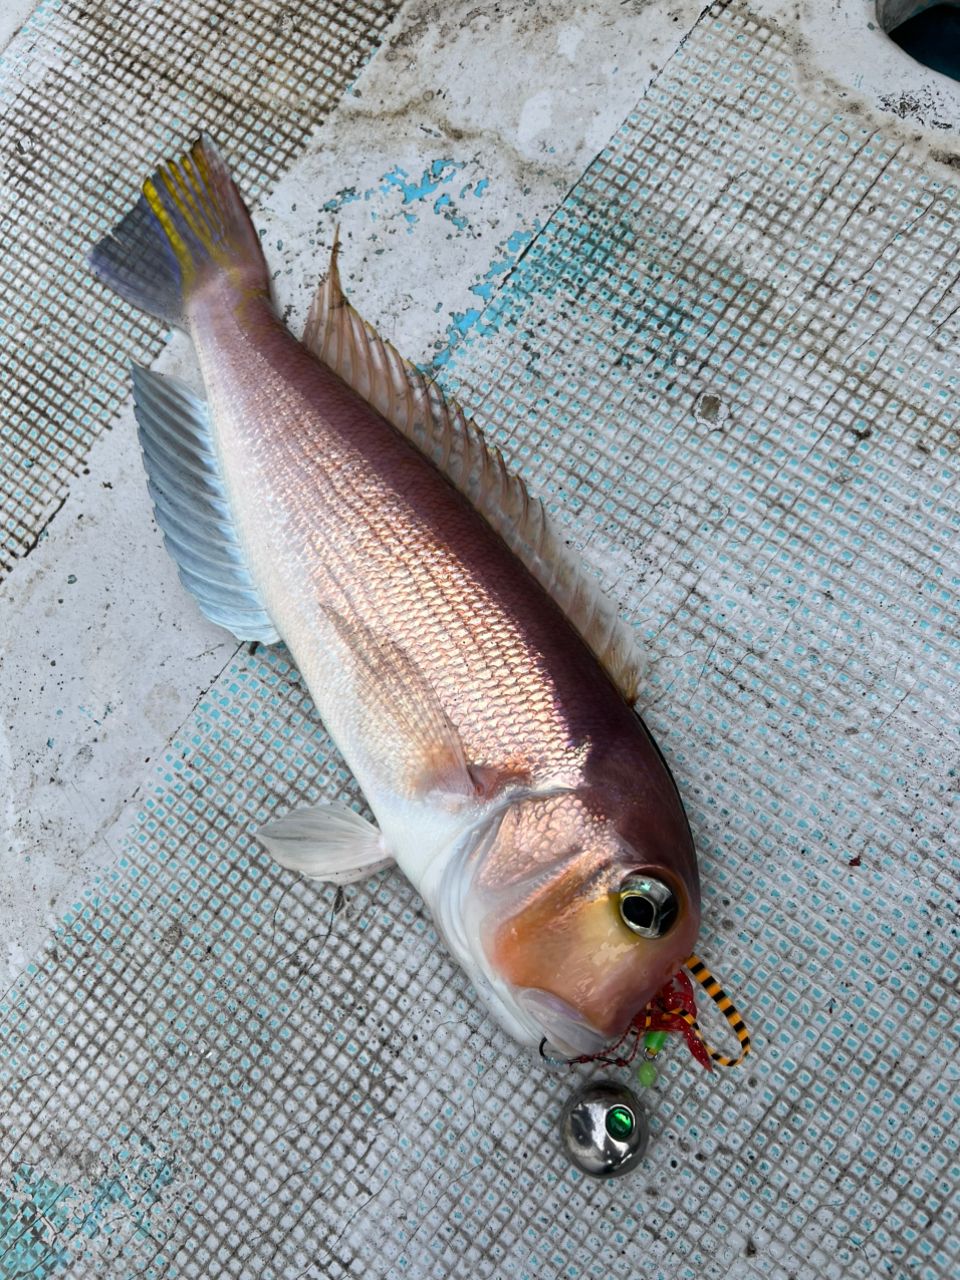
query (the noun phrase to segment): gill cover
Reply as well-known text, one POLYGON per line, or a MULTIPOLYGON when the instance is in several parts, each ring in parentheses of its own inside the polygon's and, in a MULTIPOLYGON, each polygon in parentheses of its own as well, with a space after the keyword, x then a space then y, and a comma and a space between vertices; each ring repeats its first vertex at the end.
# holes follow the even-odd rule
POLYGON ((509 807, 469 867, 469 886, 461 895, 470 944, 490 980, 513 1001, 530 1030, 528 1042, 537 1042, 531 1022, 560 1050, 581 1054, 596 1052, 601 1044, 618 1037, 689 955, 700 924, 697 885, 688 886, 679 871, 696 865, 691 859, 676 858, 676 865, 625 839, 619 826, 579 791, 520 799, 509 807))

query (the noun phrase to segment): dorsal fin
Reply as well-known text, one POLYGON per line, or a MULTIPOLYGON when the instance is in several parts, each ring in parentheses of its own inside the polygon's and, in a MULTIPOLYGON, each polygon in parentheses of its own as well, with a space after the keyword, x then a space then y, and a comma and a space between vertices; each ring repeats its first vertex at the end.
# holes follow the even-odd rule
POLYGON ((476 508, 561 607, 629 704, 635 702, 644 663, 632 633, 577 556, 568 549, 539 500, 530 495, 523 480, 509 470, 499 449, 488 446, 479 428, 454 399, 446 397, 436 383, 407 361, 363 319, 342 292, 337 262, 339 243, 335 239, 328 273, 313 300, 303 338, 304 344, 433 461, 476 508))

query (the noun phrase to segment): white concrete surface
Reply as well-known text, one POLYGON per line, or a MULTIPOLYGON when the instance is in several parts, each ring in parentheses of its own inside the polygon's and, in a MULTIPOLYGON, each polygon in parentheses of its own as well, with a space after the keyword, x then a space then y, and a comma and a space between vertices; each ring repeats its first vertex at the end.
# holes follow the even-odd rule
POLYGON ((22 27, 36 7, 38 0, 5 0, 0 7, 0 52, 22 27))
MULTIPOLYGON (((549 2, 502 11, 466 2, 442 8, 419 0, 404 7, 379 54, 370 61, 339 110, 319 129, 314 145, 258 212, 279 300, 295 326, 301 322, 316 282, 324 272, 334 224, 340 222, 344 244, 341 268, 353 300, 413 359, 430 360, 460 331, 623 118, 701 11, 697 0, 669 7, 549 2)), ((111 866, 162 752, 236 648, 228 635, 206 623, 178 583, 149 511, 129 408, 96 447, 47 534, 0 586, 0 746, 9 768, 0 850, 0 964, 12 980, 98 870, 111 866)), ((178 338, 159 366, 186 373, 189 346, 178 338)))
POLYGON ((955 81, 918 63, 891 41, 878 22, 875 0, 845 0, 827 5, 816 0, 789 3, 784 0, 756 0, 755 13, 769 17, 781 25, 794 49, 796 81, 811 98, 830 101, 854 124, 865 118, 892 116, 904 122, 906 132, 930 146, 931 150, 960 163, 960 152, 955 135, 960 124, 960 95, 955 81))

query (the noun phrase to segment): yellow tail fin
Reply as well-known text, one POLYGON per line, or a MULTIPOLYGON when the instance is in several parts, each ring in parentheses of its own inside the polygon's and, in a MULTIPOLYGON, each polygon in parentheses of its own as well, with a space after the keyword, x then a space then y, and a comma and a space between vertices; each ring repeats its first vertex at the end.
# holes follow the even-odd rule
POLYGON ((184 325, 184 302, 194 287, 212 273, 241 269, 244 287, 269 292, 269 277, 258 238, 243 201, 217 149, 209 138, 202 135, 186 154, 163 163, 143 185, 143 194, 134 207, 96 246, 89 257, 94 274, 132 304, 173 324, 184 325))

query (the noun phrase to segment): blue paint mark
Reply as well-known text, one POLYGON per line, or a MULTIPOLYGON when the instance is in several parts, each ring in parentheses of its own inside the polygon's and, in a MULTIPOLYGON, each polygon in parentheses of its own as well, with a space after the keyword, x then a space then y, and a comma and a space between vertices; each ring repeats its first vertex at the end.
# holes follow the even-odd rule
POLYGON ((86 706, 81 704, 78 708, 79 712, 92 721, 96 726, 100 726, 113 711, 112 704, 108 703, 103 711, 101 719, 96 718, 92 710, 86 706))
POLYGON ((440 185, 450 181, 464 166, 463 162, 456 162, 451 159, 433 160, 418 180, 411 181, 406 171, 398 166, 385 175, 381 181, 381 190, 385 192, 394 186, 401 191, 404 205, 423 199, 437 190, 440 185))
MULTIPOLYGON (((500 247, 498 257, 493 260, 482 277, 470 286, 470 291, 486 304, 493 296, 498 277, 506 275, 516 264, 519 258, 538 232, 541 226, 537 220, 532 230, 515 230, 500 247)), ((449 363, 454 351, 469 336, 492 333, 497 323, 482 319, 485 309, 469 308, 465 313, 453 312, 447 330, 445 341, 441 343, 429 363, 431 368, 438 369, 449 363)))
POLYGON ((539 221, 535 221, 534 231, 515 231, 508 239, 505 247, 508 253, 516 255, 530 243, 540 227, 539 221))
POLYGON ((159 1241, 155 1224, 149 1222, 149 1214, 163 1190, 174 1178, 169 1162, 157 1153, 147 1138, 139 1139, 143 1154, 132 1156, 127 1150, 114 1155, 117 1173, 97 1180, 87 1194, 36 1172, 30 1165, 22 1164, 14 1172, 9 1184, 13 1194, 0 1193, 0 1257, 12 1268, 1 1273, 45 1280, 85 1251, 81 1238, 91 1240, 113 1229, 115 1214, 103 1221, 110 1207, 119 1206, 127 1211, 120 1226, 126 1239, 159 1241))
MULTIPOLYGON (((439 189, 449 185, 466 164, 447 157, 433 160, 418 177, 413 177, 398 164, 382 176, 378 184, 359 193, 352 187, 340 191, 322 206, 326 212, 336 212, 347 204, 361 199, 366 202, 398 192, 401 198, 401 212, 410 232, 419 218, 416 206, 433 197, 430 206, 434 214, 450 221, 459 232, 470 229, 470 220, 454 201, 451 191, 439 189)), ((499 246, 498 253, 482 276, 470 285, 470 290, 483 305, 452 313, 444 341, 440 342, 430 364, 436 370, 448 363, 455 349, 464 341, 478 333, 492 332, 498 325, 487 311, 500 279, 511 271, 540 229, 540 223, 536 221, 532 230, 516 230, 499 246)), ((459 190, 457 199, 461 201, 471 194, 481 199, 490 187, 490 179, 484 176, 473 184, 465 183, 459 190)), ((371 208, 371 220, 377 220, 377 212, 371 208)))
POLYGON ((476 182, 476 184, 467 182, 460 190, 458 198, 461 200, 465 199, 468 195, 472 194, 478 198, 482 197, 489 185, 489 179, 485 177, 476 182))
MULTIPOLYGON (((326 213, 337 213, 345 206, 357 201, 369 202, 376 196, 390 195, 396 191, 400 194, 404 218, 409 228, 418 221, 418 213, 407 207, 422 203, 452 181, 464 167, 464 162, 441 158, 432 161, 418 178, 413 178, 402 166, 396 166, 382 176, 377 184, 360 192, 355 187, 343 188, 321 206, 326 213)), ((459 230, 469 229, 469 219, 457 208, 448 192, 442 192, 433 203, 433 211, 451 222, 459 230)), ((488 180, 483 178, 477 185, 478 190, 486 187, 488 180)), ((471 189, 469 183, 460 192, 460 198, 471 189)), ((377 220, 377 212, 371 209, 371 220, 377 220)))
POLYGON ((444 216, 460 230, 466 229, 469 225, 468 220, 457 212, 449 193, 444 193, 434 202, 433 211, 444 216))
POLYGON ((521 252, 531 241, 536 232, 530 231, 515 231, 508 239, 504 247, 507 256, 491 263, 482 281, 471 286, 471 291, 487 301, 492 296, 494 283, 497 277, 507 274, 514 266, 521 252))
POLYGON ((437 368, 441 367, 449 361, 454 349, 473 328, 477 323, 482 313, 479 309, 471 308, 463 313, 453 311, 447 331, 447 345, 439 350, 430 363, 432 367, 437 368))
POLYGON ((347 204, 351 203, 360 199, 360 196, 354 187, 349 187, 341 190, 337 194, 322 205, 322 209, 327 212, 337 212, 347 204))

